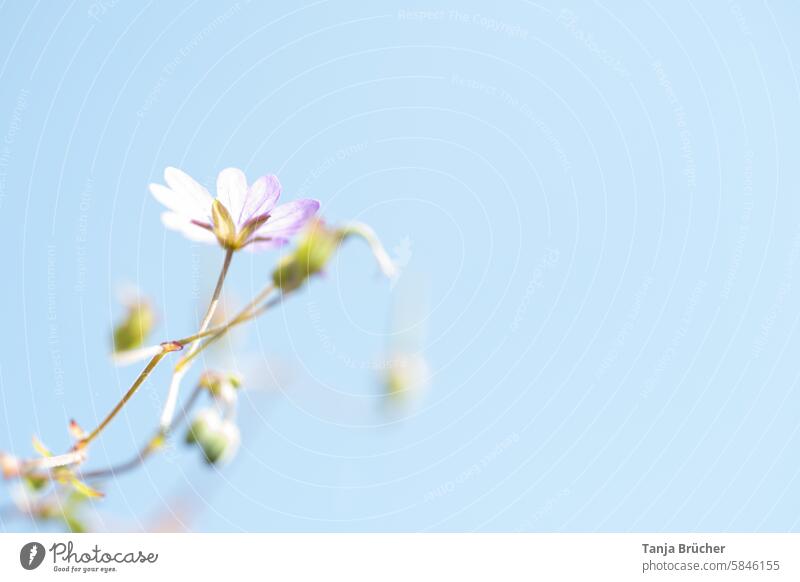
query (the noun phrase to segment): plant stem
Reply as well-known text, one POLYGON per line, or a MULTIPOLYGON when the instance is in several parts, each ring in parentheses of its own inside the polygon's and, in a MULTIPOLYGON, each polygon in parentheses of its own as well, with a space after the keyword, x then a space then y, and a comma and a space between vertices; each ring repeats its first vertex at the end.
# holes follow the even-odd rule
MULTIPOLYGON (((231 320, 227 323, 214 329, 218 330, 207 339, 192 353, 188 353, 176 363, 176 368, 180 366, 186 366, 206 349, 225 335, 229 329, 259 316, 280 302, 284 296, 278 296, 257 309, 253 309, 255 303, 253 302, 241 311, 231 320)), ((273 290, 270 287, 269 291, 273 290)))
MULTIPOLYGON (((162 344, 162 350, 153 356, 126 393, 106 417, 90 434, 79 441, 79 447, 84 447, 97 437, 125 405, 135 393, 164 356, 168 353, 182 349, 182 344, 173 342, 162 344)), ((233 250, 227 249, 223 265, 209 306, 201 324, 200 332, 204 332, 208 327, 219 302, 221 292, 233 255, 233 250)), ((169 412, 170 421, 172 416, 179 386, 176 384, 174 389, 168 395, 167 403, 165 407, 165 412, 169 412)), ((196 340, 190 345, 190 351, 195 350, 199 347, 196 340)), ((169 421, 162 425, 169 425, 169 421)))
MULTIPOLYGON (((263 289, 233 318, 225 324, 198 333, 180 340, 175 340, 172 344, 180 345, 206 337, 211 336, 208 340, 197 347, 188 359, 179 361, 175 368, 185 370, 188 364, 211 344, 219 339, 233 327, 257 317, 279 302, 282 297, 278 297, 254 310, 254 308, 274 290, 274 286, 270 284, 263 289)), ((185 419, 202 391, 202 387, 197 385, 183 408, 179 417, 170 419, 169 423, 165 426, 161 426, 147 443, 132 459, 113 467, 82 473, 78 477, 82 479, 97 479, 126 472, 135 468, 144 462, 149 455, 156 451, 158 447, 153 446, 157 439, 169 436, 179 423, 185 419)))
MULTIPOLYGON (((253 319, 253 314, 249 317, 245 317, 250 310, 258 303, 262 301, 275 289, 271 283, 261 290, 248 305, 243 308, 232 321, 226 323, 213 328, 209 328, 204 331, 195 333, 189 336, 171 341, 173 343, 185 346, 198 340, 224 332, 231 327, 238 324, 253 319)), ((137 360, 138 356, 134 352, 145 354, 145 358, 159 348, 159 344, 121 353, 120 356, 125 355, 132 362, 137 360)), ((118 363, 128 363, 118 358, 118 363)))
POLYGON ((181 413, 173 419, 169 426, 165 429, 159 429, 147 442, 134 457, 127 461, 107 468, 81 473, 78 478, 88 480, 99 479, 110 476, 117 476, 127 472, 136 468, 141 464, 153 453, 159 449, 154 444, 157 440, 169 436, 182 421, 187 418, 190 411, 196 402, 203 389, 198 384, 192 392, 189 398, 182 408, 181 413))
POLYGON ((213 328, 206 329, 205 331, 199 332, 187 337, 174 340, 174 342, 185 345, 191 342, 210 336, 216 335, 226 331, 231 327, 239 323, 252 319, 252 317, 245 317, 256 305, 262 301, 275 289, 271 283, 261 290, 231 321, 213 328))
MULTIPOLYGON (((162 430, 169 426, 173 418, 182 379, 188 369, 181 366, 179 362, 174 369, 166 401, 161 416, 160 423, 162 430)), ((223 265, 214 290, 212 297, 205 315, 201 323, 198 333, 202 333, 206 331, 217 308, 220 296, 227 273, 234 253, 234 249, 227 249, 223 265)), ((197 338, 191 342, 187 355, 196 352, 199 346, 197 338)))
MULTIPOLYGON (((175 365, 181 377, 185 372, 189 363, 213 343, 221 338, 233 327, 257 317, 276 305, 283 299, 283 295, 274 298, 265 304, 257 306, 263 301, 276 289, 271 283, 264 288, 241 310, 228 322, 214 328, 204 330, 186 338, 162 344, 168 346, 178 346, 207 337, 206 342, 192 344, 197 347, 175 365)), ((98 479, 123 473, 134 469, 143 463, 159 447, 153 446, 157 439, 169 436, 179 423, 184 420, 202 392, 202 387, 197 385, 184 406, 180 415, 176 418, 172 417, 166 425, 162 424, 155 434, 133 458, 116 466, 78 474, 79 479, 98 479)), ((165 351, 152 359, 145 371, 149 374, 148 368, 152 371, 160 358, 169 352, 165 351)), ((130 396, 127 393, 125 398, 117 406, 110 416, 119 411, 130 396)), ((103 424, 107 424, 109 417, 103 424)), ((95 433, 100 432, 96 428, 95 433)))
POLYGON ((44 457, 23 463, 22 474, 29 474, 32 469, 41 470, 47 470, 75 464, 82 462, 86 457, 85 451, 79 449, 63 454, 54 456, 44 457))
POLYGON ((139 388, 164 356, 174 350, 165 348, 159 353, 152 357, 148 363, 122 398, 100 424, 88 435, 79 442, 80 447, 84 447, 97 437, 124 406, 139 388))

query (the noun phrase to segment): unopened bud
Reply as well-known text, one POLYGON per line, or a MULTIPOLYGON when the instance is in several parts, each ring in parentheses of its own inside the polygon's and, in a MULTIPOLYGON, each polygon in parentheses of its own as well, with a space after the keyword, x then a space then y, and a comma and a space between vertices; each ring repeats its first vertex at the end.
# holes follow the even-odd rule
POLYGON ((205 409, 198 413, 190 425, 185 438, 186 444, 194 444, 202 441, 209 432, 218 428, 220 421, 218 413, 212 409, 205 409))
POLYGON ((4 478, 10 478, 19 476, 21 471, 21 463, 19 459, 13 456, 0 452, 0 469, 2 472, 4 478))
POLYGON ((358 222, 350 223, 339 229, 328 228, 322 220, 316 219, 306 230, 294 252, 282 258, 273 274, 273 283, 284 292, 295 290, 302 286, 309 277, 322 271, 343 241, 351 237, 358 237, 366 241, 383 274, 392 279, 397 277, 397 269, 374 231, 368 225, 358 222))
POLYGON ((386 380, 386 387, 389 396, 396 399, 403 399, 422 392, 426 389, 430 382, 430 372, 428 364, 424 357, 419 352, 401 352, 392 356, 387 369, 386 380))
POLYGON ((69 423, 68 428, 70 434, 76 441, 80 441, 85 438, 87 434, 74 419, 71 419, 69 423))
POLYGON ((25 484, 30 490, 35 492, 40 491, 47 485, 48 481, 47 477, 39 475, 25 475, 21 478, 25 484))
POLYGON ((238 374, 230 372, 224 373, 213 371, 206 371, 200 376, 199 385, 208 390, 213 397, 218 400, 229 406, 235 404, 237 395, 236 392, 241 385, 241 378, 238 374))
POLYGON ((203 452, 206 461, 210 464, 218 464, 230 461, 235 455, 238 450, 240 442, 240 433, 238 428, 233 422, 225 420, 218 431, 206 435, 203 441, 199 443, 203 452))
POLYGON ((186 441, 191 444, 197 444, 201 449, 207 463, 216 464, 228 461, 235 455, 240 443, 240 431, 233 421, 221 418, 215 409, 207 409, 198 414, 190 427, 186 441))
POLYGON ((125 352, 136 349, 142 346, 145 340, 153 329, 156 318, 153 309, 147 301, 141 300, 130 304, 127 309, 125 317, 115 328, 113 334, 113 347, 115 352, 125 352))
POLYGON ((293 253, 282 258, 273 274, 273 283, 285 292, 297 289, 311 276, 323 270, 341 242, 341 238, 336 231, 330 229, 320 220, 315 220, 308 227, 293 253))

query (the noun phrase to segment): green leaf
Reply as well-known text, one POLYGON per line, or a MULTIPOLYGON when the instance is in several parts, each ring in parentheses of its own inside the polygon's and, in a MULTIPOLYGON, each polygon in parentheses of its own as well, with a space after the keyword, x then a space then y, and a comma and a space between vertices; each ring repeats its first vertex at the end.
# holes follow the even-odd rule
POLYGON ((88 529, 85 523, 81 519, 74 515, 66 513, 62 516, 67 527, 71 533, 86 533, 88 529))
POLYGON ((75 490, 88 498, 100 498, 105 497, 103 493, 93 488, 87 484, 81 481, 75 477, 73 477, 70 482, 70 483, 75 490))

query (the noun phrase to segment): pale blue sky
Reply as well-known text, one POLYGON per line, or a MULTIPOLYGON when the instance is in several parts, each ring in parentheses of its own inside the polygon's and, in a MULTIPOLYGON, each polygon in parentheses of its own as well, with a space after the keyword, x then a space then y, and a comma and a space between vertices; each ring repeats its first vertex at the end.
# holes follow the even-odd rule
MULTIPOLYGON (((158 206, 145 187, 176 164, 208 185, 226 165, 280 176, 286 197, 315 196, 332 223, 357 218, 371 224, 405 265, 397 287, 380 279, 365 247, 348 244, 326 275, 237 340, 235 364, 252 370, 240 412, 244 445, 236 461, 217 472, 202 466, 195 451, 181 448, 108 486, 95 518, 101 528, 140 530, 171 508, 198 531, 458 531, 797 530, 800 517, 800 434, 798 257, 800 253, 800 92, 796 3, 630 3, 436 2, 424 4, 344 2, 285 3, 133 2, 2 3, 0 9, 0 243, 7 277, 2 296, 3 348, 0 352, 0 448, 28 454, 34 431, 55 450, 70 446, 65 424, 71 416, 91 427, 135 377, 136 368, 114 369, 106 356, 120 288, 137 286, 160 306, 159 340, 193 332, 223 255, 218 249, 195 245, 160 227, 158 206), (390 416, 382 405, 378 371, 389 339, 391 306, 405 297, 434 376, 418 408, 390 416)), ((125 459, 151 430, 169 379, 167 369, 159 371, 92 450, 92 467, 125 459)), ((277 253, 236 257, 228 287, 242 303, 269 278, 277 253)), ((3 531, 39 528, 24 521, 1 521, 3 531)))

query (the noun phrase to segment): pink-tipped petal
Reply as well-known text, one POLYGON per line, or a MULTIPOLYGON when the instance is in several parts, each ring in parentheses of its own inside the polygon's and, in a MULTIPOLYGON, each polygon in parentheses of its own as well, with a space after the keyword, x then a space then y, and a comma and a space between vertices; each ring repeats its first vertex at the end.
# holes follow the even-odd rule
POLYGON ((271 211, 269 220, 256 232, 256 237, 287 238, 295 234, 304 227, 309 220, 314 216, 319 208, 320 204, 317 200, 309 199, 301 199, 278 206, 271 211))
POLYGON ((161 216, 162 223, 168 228, 179 232, 191 240, 198 242, 209 243, 216 243, 216 237, 211 231, 195 224, 188 218, 183 215, 172 212, 164 212, 161 216))
POLYGON ((289 238, 273 238, 275 239, 263 240, 255 240, 246 245, 243 249, 249 252, 260 252, 279 248, 284 246, 289 243, 289 238))
POLYGON ((219 173, 217 181, 217 198, 226 208, 235 221, 242 215, 242 211, 248 191, 247 179, 243 171, 237 168, 226 168, 219 173))
POLYGON ((277 177, 273 175, 269 175, 261 177, 252 184, 248 190, 245 203, 239 216, 239 223, 242 224, 253 217, 265 214, 271 211, 275 206, 279 198, 281 191, 281 186, 277 177))

